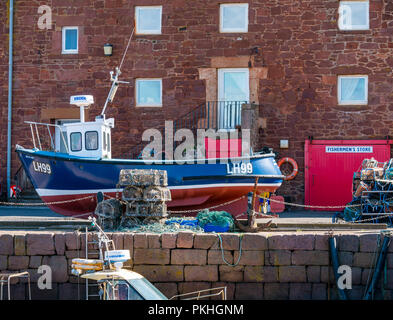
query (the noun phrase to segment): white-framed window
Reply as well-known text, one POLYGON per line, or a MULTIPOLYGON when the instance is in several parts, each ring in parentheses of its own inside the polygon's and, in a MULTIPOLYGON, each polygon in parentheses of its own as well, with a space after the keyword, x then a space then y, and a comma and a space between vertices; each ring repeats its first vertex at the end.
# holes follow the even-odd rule
POLYGON ((65 54, 77 54, 79 45, 78 43, 79 33, 78 27, 63 27, 62 32, 62 53, 65 54))
POLYGON ((157 106, 162 107, 162 79, 153 78, 155 79, 136 79, 136 106, 157 106))
POLYGON ((161 34, 162 14, 162 6, 136 6, 135 9, 135 18, 136 34, 161 34))
POLYGON ((233 3, 229 4, 220 4, 220 32, 224 33, 237 32, 248 32, 248 3, 233 3))
POLYGON ((347 31, 356 30, 369 30, 369 1, 340 1, 339 8, 339 14, 338 25, 340 30, 349 30, 347 31))
POLYGON ((364 105, 368 103, 368 76, 363 75, 349 76, 338 76, 338 103, 341 105, 364 105))

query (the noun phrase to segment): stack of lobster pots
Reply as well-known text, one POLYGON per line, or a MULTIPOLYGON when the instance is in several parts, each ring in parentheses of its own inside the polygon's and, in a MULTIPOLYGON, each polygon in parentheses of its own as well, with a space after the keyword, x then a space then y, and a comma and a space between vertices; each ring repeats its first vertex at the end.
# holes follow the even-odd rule
POLYGON ((119 180, 117 187, 119 188, 123 188, 122 196, 122 200, 125 207, 121 223, 121 227, 126 227, 136 219, 151 220, 159 220, 167 216, 167 201, 171 201, 171 194, 168 185, 168 181, 167 172, 164 170, 155 170, 125 169, 120 171, 119 180))

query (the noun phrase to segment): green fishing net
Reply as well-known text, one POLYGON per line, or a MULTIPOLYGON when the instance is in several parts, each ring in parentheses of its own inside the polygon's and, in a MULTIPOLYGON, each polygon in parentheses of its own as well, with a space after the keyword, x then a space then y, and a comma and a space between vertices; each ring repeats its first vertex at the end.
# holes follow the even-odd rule
POLYGON ((228 225, 230 230, 234 230, 234 220, 230 213, 229 213, 225 211, 210 211, 206 209, 198 213, 197 218, 199 222, 198 224, 203 228, 205 225, 210 224, 216 226, 224 227, 228 225))

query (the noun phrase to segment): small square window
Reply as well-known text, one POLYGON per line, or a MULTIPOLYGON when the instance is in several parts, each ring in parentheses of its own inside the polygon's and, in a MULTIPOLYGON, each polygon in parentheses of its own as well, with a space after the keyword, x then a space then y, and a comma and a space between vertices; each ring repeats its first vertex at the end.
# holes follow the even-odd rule
POLYGON ((162 79, 136 79, 136 106, 162 106, 162 79))
POLYGON ((75 152, 77 151, 81 151, 82 149, 82 134, 79 132, 74 132, 70 134, 70 139, 71 151, 75 152))
POLYGON ((224 33, 225 32, 248 32, 248 3, 242 4, 220 4, 220 32, 224 33))
POLYGON ((96 131, 89 131, 85 133, 85 145, 86 150, 97 150, 98 148, 98 132, 96 131))
POLYGON ((369 1, 341 1, 339 7, 339 17, 338 24, 340 30, 369 30, 369 1))
POLYGON ((65 54, 74 54, 78 53, 78 27, 64 27, 62 30, 62 53, 65 54))
POLYGON ((135 7, 135 16, 136 34, 161 34, 162 9, 162 6, 143 6, 141 7, 135 7))
POLYGON ((339 76, 338 81, 338 101, 340 105, 364 105, 368 103, 368 76, 339 76))

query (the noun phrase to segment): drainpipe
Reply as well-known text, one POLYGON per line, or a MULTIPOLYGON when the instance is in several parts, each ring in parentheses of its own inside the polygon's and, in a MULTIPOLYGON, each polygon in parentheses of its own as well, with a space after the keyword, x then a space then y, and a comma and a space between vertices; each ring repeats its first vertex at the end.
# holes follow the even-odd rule
POLYGON ((11 184, 11 178, 10 180, 11 172, 11 131, 12 109, 12 95, 13 73, 13 26, 14 0, 9 0, 9 72, 8 95, 8 118, 7 141, 7 188, 6 192, 8 200, 9 196, 9 192, 11 184))

